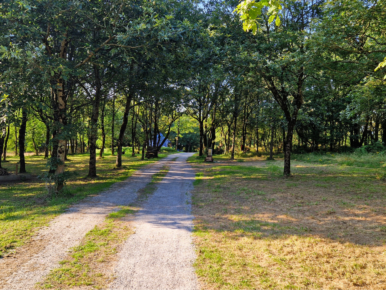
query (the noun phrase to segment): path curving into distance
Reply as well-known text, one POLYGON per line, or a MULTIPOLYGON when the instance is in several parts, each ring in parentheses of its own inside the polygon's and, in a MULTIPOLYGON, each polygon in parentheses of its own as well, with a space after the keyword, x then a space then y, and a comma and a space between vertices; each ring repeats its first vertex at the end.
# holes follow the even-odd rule
POLYGON ((176 161, 171 164, 169 171, 163 181, 158 184, 158 188, 137 213, 134 223, 136 233, 129 237, 119 255, 119 260, 114 273, 116 280, 110 285, 109 289, 163 290, 198 290, 198 284, 193 266, 195 255, 191 234, 193 225, 192 220, 190 191, 193 186, 195 174, 190 164, 186 162, 187 157, 194 155, 190 153, 181 153, 176 161))
POLYGON ((136 172, 124 182, 116 183, 109 189, 97 196, 88 199, 72 207, 65 213, 58 216, 46 227, 41 229, 38 233, 26 247, 33 247, 38 244, 36 253, 21 254, 11 259, 4 259, 0 260, 0 267, 2 274, 0 274, 0 289, 19 290, 23 290, 34 289, 35 284, 44 280, 45 276, 52 270, 60 266, 59 262, 67 257, 69 249, 78 245, 84 236, 97 225, 103 222, 107 215, 114 210, 120 205, 128 205, 136 200, 138 191, 143 188, 151 181, 151 177, 174 158, 178 157, 179 162, 186 162, 186 158, 191 155, 185 154, 173 154, 153 164, 144 167, 136 172))

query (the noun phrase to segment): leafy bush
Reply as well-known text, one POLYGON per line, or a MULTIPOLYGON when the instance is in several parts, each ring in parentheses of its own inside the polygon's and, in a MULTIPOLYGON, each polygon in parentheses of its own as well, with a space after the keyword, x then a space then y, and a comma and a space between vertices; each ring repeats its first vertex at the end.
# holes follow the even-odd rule
POLYGON ((357 152, 360 153, 378 153, 384 151, 386 151, 386 147, 380 142, 378 141, 374 143, 369 145, 362 146, 362 147, 357 149, 357 152))

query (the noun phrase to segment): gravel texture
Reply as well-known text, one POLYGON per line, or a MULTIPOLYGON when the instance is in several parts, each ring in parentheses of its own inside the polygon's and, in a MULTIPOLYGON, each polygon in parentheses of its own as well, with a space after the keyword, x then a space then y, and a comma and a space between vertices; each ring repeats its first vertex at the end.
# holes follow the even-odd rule
POLYGON ((178 159, 170 165, 170 169, 163 181, 158 184, 158 188, 143 206, 142 210, 137 214, 134 223, 137 232, 130 236, 119 255, 119 260, 114 273, 116 280, 110 285, 110 289, 163 290, 191 290, 198 289, 198 284, 193 266, 195 255, 191 234, 192 228, 192 223, 190 190, 193 186, 195 174, 193 170, 185 160, 193 154, 188 153, 178 154, 178 159))
MULTIPOLYGON (((63 260, 68 254, 69 249, 78 245, 87 232, 104 221, 106 215, 115 210, 120 205, 127 205, 133 202, 137 197, 138 190, 145 187, 151 180, 152 175, 156 173, 166 164, 172 159, 181 154, 171 155, 154 164, 145 167, 139 170, 124 182, 117 183, 108 190, 97 196, 88 199, 72 207, 65 213, 57 217, 46 227, 40 230, 34 238, 35 241, 44 240, 44 246, 41 251, 28 257, 19 256, 13 257, 11 261, 0 260, 0 269, 2 265, 16 270, 9 274, 6 279, 0 282, 0 289, 20 289, 24 290, 29 289, 33 289, 36 283, 42 281, 47 274, 53 269, 59 266, 59 261, 63 260), (12 265, 17 265, 17 267, 12 267, 12 265)), ((185 161, 186 157, 182 157, 181 160, 185 161)), ((185 175, 190 177, 193 173, 185 175)), ((191 184, 190 180, 186 182, 191 184)), ((173 193, 178 191, 174 189, 173 193)), ((32 240, 32 244, 26 246, 34 245, 32 240)))

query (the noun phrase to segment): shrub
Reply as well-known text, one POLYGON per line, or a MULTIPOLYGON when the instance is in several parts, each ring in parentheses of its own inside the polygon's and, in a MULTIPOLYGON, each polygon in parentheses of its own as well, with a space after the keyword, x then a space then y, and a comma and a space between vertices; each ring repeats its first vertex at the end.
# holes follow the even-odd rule
POLYGON ((378 153, 384 151, 386 151, 386 147, 380 142, 378 141, 374 143, 369 145, 362 146, 362 147, 357 149, 356 152, 361 153, 378 153))

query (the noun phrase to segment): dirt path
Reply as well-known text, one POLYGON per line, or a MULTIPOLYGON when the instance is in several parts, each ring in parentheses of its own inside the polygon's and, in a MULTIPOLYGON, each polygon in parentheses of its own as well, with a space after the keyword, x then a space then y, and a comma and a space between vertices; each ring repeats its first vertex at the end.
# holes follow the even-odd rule
POLYGON ((119 256, 119 261, 114 273, 117 278, 109 288, 114 290, 121 289, 152 290, 156 289, 165 290, 179 289, 184 290, 190 290, 199 289, 193 267, 195 256, 191 235, 192 223, 190 196, 189 190, 191 189, 195 174, 192 168, 185 160, 193 154, 184 153, 173 163, 167 175, 159 185, 156 191, 144 205, 142 210, 137 215, 135 221, 136 233, 127 240, 119 256))
MULTIPOLYGON (((135 174, 125 181, 114 185, 108 190, 77 205, 72 207, 65 213, 57 217, 50 223, 48 227, 41 229, 31 242, 23 247, 15 257, 0 260, 0 289, 21 289, 19 290, 33 289, 36 283, 42 281, 45 276, 53 269, 59 266, 59 261, 63 260, 67 255, 70 248, 77 246, 84 236, 88 232, 105 219, 106 215, 112 211, 119 205, 126 205, 132 203, 137 197, 137 192, 148 184, 151 180, 152 175, 159 171, 163 165, 181 154, 171 155, 152 165, 140 169, 135 174)), ((181 157, 185 160, 187 157, 181 157)))

